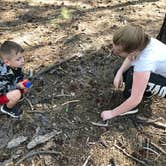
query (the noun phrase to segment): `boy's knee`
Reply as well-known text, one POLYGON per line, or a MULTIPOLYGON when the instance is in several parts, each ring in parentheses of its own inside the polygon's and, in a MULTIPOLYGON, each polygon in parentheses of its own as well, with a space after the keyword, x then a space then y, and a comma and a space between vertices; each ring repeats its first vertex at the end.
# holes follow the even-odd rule
POLYGON ((8 92, 7 95, 6 95, 10 102, 11 101, 17 101, 21 98, 21 94, 20 90, 15 90, 8 92))

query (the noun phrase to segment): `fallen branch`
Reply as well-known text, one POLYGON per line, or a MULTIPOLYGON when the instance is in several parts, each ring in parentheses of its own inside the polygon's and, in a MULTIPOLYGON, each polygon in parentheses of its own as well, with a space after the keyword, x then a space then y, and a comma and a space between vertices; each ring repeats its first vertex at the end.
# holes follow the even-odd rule
POLYGON ((18 161, 15 163, 16 166, 23 162, 25 160, 36 155, 61 155, 61 152, 53 151, 39 151, 37 152, 30 152, 18 161))
POLYGON ((40 144, 44 143, 49 140, 51 139, 56 135, 60 134, 62 132, 60 131, 61 132, 54 131, 53 132, 43 135, 39 135, 35 137, 32 141, 28 143, 27 148, 30 149, 31 149, 40 144))
POLYGON ((138 162, 139 163, 140 163, 145 166, 148 166, 145 162, 136 158, 125 151, 125 149, 123 149, 116 144, 113 145, 118 149, 123 152, 123 154, 132 159, 138 162))
POLYGON ((78 56, 74 55, 73 56, 67 59, 61 61, 57 63, 51 65, 46 68, 45 68, 42 70, 41 70, 32 77, 32 81, 30 82, 33 82, 33 80, 45 73, 47 73, 53 69, 63 64, 64 63, 65 63, 71 60, 76 58, 78 56))
POLYGON ((151 119, 143 117, 137 116, 136 120, 138 120, 138 122, 149 124, 151 124, 160 128, 166 128, 166 124, 165 123, 157 122, 163 118, 151 119))

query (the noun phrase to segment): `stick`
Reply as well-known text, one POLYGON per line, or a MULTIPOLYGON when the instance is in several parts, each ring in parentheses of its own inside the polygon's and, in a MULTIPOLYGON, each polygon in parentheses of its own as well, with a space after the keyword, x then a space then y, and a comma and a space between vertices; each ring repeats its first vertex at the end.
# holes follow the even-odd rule
POLYGON ((16 166, 23 162, 25 160, 36 155, 61 155, 61 152, 53 151, 39 151, 37 152, 30 152, 18 161, 15 163, 16 166))
POLYGON ((71 103, 79 102, 81 100, 70 100, 72 101, 68 101, 60 105, 62 105, 63 106, 68 104, 71 103))
POLYGON ((137 118, 138 122, 143 122, 144 123, 151 124, 160 128, 166 128, 166 124, 164 123, 158 122, 156 122, 162 118, 153 119, 155 120, 151 119, 150 119, 138 116, 137 118))
POLYGON ((82 166, 86 166, 91 156, 92 155, 89 155, 82 166))
POLYGON ((154 153, 158 156, 161 155, 152 149, 148 147, 143 147, 143 149, 150 151, 154 153))
POLYGON ((101 123, 91 122, 92 125, 102 127, 107 127, 108 125, 108 121, 105 123, 101 123))
POLYGON ((150 131, 148 131, 148 133, 157 135, 162 136, 166 136, 166 134, 162 133, 158 133, 150 131))
POLYGON ((34 109, 34 108, 31 102, 28 98, 24 96, 24 98, 28 103, 31 109, 32 112, 34 109))
POLYGON ((60 94, 58 95, 54 96, 56 97, 72 97, 72 95, 64 94, 60 94))
POLYGON ((152 142, 151 141, 151 145, 158 149, 160 151, 164 154, 166 154, 166 151, 165 151, 160 147, 154 143, 152 142))
POLYGON ((140 163, 145 166, 148 166, 144 161, 140 160, 129 154, 124 150, 126 149, 123 149, 116 144, 113 145, 118 149, 124 153, 122 154, 124 154, 128 157, 138 162, 139 163, 140 163))

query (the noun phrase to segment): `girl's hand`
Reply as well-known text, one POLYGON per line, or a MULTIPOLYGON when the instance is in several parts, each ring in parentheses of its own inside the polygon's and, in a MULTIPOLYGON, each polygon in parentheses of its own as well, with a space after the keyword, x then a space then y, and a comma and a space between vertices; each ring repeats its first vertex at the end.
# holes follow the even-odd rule
POLYGON ((103 120, 103 121, 113 118, 112 113, 111 115, 111 110, 107 110, 109 111, 104 111, 101 113, 101 117, 103 120))
POLYGON ((120 89, 118 88, 122 87, 123 83, 123 76, 121 72, 117 72, 116 77, 115 75, 114 82, 113 83, 116 89, 120 89))

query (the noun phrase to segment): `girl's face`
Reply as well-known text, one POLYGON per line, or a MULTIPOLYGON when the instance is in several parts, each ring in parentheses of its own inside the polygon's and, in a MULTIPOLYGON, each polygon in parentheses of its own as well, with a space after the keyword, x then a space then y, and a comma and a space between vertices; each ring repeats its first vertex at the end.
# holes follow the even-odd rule
POLYGON ((129 54, 123 51, 123 47, 121 45, 117 45, 113 44, 113 46, 112 50, 113 54, 116 54, 114 55, 120 56, 126 58, 128 55, 129 54))
POLYGON ((141 52, 137 50, 136 50, 129 53, 124 51, 123 52, 123 47, 121 45, 117 45, 113 44, 113 46, 112 50, 113 54, 116 54, 114 55, 120 56, 124 58, 128 57, 128 58, 132 60, 136 58, 136 56, 141 52))

